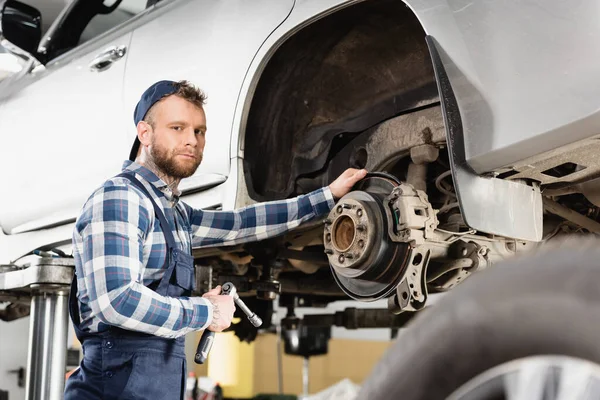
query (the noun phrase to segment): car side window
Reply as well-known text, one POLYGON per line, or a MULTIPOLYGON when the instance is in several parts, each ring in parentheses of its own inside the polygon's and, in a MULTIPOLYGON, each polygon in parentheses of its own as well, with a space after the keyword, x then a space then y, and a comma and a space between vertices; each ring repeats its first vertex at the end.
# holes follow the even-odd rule
MULTIPOLYGON (((94 16, 84 29, 79 40, 78 45, 80 45, 102 34, 128 20, 137 14, 143 11, 146 7, 146 0, 123 0, 113 11, 107 14, 98 14, 94 16)), ((119 1, 118 0, 114 0, 113 4, 119 1)))
POLYGON ((49 29, 40 45, 41 54, 45 63, 85 43, 125 22, 144 10, 150 5, 156 3, 146 0, 72 0, 49 29))

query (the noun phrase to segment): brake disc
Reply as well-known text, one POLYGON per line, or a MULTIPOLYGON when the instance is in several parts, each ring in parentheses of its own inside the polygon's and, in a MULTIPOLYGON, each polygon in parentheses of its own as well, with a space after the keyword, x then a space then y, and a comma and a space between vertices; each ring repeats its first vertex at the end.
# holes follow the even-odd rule
POLYGON ((369 174, 354 186, 352 191, 342 198, 328 216, 324 232, 325 248, 334 278, 342 290, 353 299, 364 301, 373 301, 389 296, 399 284, 406 271, 411 252, 410 246, 406 243, 395 242, 390 239, 387 227, 394 222, 389 221, 384 207, 388 207, 384 200, 400 182, 393 176, 381 173, 369 174))

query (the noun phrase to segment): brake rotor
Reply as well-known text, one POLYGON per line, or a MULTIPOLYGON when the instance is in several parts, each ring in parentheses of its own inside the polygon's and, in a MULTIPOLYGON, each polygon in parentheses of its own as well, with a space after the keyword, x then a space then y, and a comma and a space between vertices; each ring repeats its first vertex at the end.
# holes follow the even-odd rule
POLYGON ((325 252, 327 253, 332 273, 339 287, 351 298, 363 301, 373 301, 389 296, 399 284, 406 270, 411 253, 409 244, 390 241, 388 230, 389 223, 385 208, 385 199, 400 182, 393 176, 381 173, 369 174, 354 186, 351 192, 342 198, 330 213, 326 222, 324 233, 325 252))

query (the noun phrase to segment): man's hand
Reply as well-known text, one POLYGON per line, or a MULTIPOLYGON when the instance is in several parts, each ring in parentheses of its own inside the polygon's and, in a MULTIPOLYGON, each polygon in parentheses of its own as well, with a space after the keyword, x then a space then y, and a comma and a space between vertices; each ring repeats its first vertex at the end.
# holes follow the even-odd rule
POLYGON ((231 324, 235 310, 235 306, 233 297, 226 295, 220 295, 221 291, 221 287, 220 285, 205 294, 202 297, 210 301, 213 306, 213 318, 211 323, 207 329, 214 332, 220 332, 229 327, 231 324))
POLYGON ((335 199, 339 199, 348 193, 355 184, 366 176, 367 172, 365 169, 357 170, 359 169, 349 168, 342 173, 336 180, 329 185, 329 187, 335 199))

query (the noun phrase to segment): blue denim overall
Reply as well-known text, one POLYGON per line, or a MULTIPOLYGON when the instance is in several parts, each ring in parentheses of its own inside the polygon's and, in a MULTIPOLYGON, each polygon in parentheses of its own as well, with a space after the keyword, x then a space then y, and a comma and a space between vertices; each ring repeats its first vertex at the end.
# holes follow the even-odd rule
MULTIPOLYGON (((76 334, 83 347, 83 359, 79 367, 67 380, 65 390, 65 400, 108 399, 183 399, 185 391, 186 363, 184 348, 184 337, 169 339, 111 326, 107 331, 99 333, 84 332, 79 328, 80 318, 77 302, 77 281, 75 277, 71 286, 69 302, 69 310, 76 334)), ((166 269, 162 279, 150 288, 162 295, 174 297, 190 296, 195 284, 193 258, 179 249, 164 214, 142 184, 130 173, 122 173, 117 176, 129 178, 130 182, 144 192, 152 202, 156 216, 160 223, 167 243, 166 269), (176 282, 170 283, 174 274, 176 282)))

